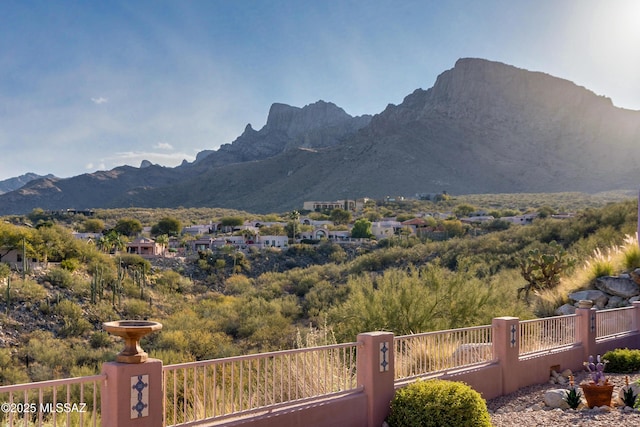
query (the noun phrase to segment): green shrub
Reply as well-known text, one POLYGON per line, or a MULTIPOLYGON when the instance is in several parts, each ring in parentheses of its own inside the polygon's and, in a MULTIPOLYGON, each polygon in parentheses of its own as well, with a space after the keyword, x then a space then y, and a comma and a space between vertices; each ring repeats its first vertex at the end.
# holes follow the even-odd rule
POLYGON ((390 427, 423 427, 433 426, 444 427, 449 426, 453 427, 462 426, 470 427, 479 426, 491 427, 491 420, 484 400, 480 394, 464 383, 442 380, 428 380, 415 382, 404 388, 397 391, 391 403, 390 415, 387 420, 390 427))
POLYGON ((99 331, 91 334, 89 342, 90 342, 91 348, 95 349, 102 348, 110 347, 113 343, 108 333, 103 331, 99 331))
POLYGON ((64 337, 69 337, 80 336, 91 329, 92 325, 86 320, 84 314, 80 305, 70 300, 61 300, 55 307, 55 313, 62 317, 63 325, 59 330, 60 335, 64 337))
POLYGON ((147 302, 135 299, 131 299, 124 302, 123 313, 123 317, 129 319, 137 320, 138 319, 145 319, 153 313, 153 310, 149 303, 147 302))
POLYGON ((62 260, 60 264, 60 267, 65 270, 72 272, 79 268, 80 266, 80 262, 78 259, 74 258, 67 258, 69 259, 62 260))
POLYGON ((46 278, 50 283, 61 288, 70 289, 74 289, 74 288, 78 281, 69 270, 57 267, 53 268, 47 273, 46 278))
POLYGON ((615 349, 604 354, 603 358, 608 361, 607 368, 607 372, 618 373, 631 373, 640 370, 640 350, 631 350, 627 348, 622 349, 615 349))

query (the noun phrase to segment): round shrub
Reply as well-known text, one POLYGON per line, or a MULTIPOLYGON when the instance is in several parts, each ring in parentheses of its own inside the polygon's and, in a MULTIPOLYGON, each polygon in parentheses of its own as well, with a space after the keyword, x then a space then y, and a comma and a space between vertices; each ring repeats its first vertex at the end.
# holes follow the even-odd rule
POLYGON ((491 427, 491 421, 485 401, 479 393, 464 383, 437 379, 435 380, 418 381, 397 391, 391 403, 390 415, 387 420, 390 427, 427 427, 434 426, 445 427, 449 426, 454 427, 462 426, 471 427, 491 427))
POLYGON ((619 348, 605 353, 603 358, 609 362, 606 367, 607 372, 618 373, 630 373, 640 371, 640 350, 624 348, 619 348))

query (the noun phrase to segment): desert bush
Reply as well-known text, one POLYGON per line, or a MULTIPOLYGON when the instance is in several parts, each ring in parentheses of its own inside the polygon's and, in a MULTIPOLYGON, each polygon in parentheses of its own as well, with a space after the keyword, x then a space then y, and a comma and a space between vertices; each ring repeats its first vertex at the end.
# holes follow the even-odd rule
POLYGON ((171 270, 164 270, 156 277, 155 284, 162 293, 170 293, 174 292, 187 293, 192 289, 192 283, 190 279, 181 275, 175 271, 171 270))
POLYGON ((464 383, 444 380, 428 380, 414 382, 408 386, 397 391, 391 403, 390 413, 387 421, 390 427, 411 427, 422 426, 427 427, 458 426, 477 427, 484 426, 491 427, 490 416, 484 400, 479 393, 464 383))
POLYGON ((145 273, 150 271, 151 267, 151 263, 147 260, 140 256, 136 254, 123 254, 118 257, 123 266, 130 268, 138 268, 142 269, 145 273))
POLYGON ((112 340, 107 332, 102 331, 98 331, 91 334, 89 341, 91 348, 95 349, 108 347, 113 344, 112 340))
POLYGON ((77 283, 77 280, 69 270, 61 268, 52 268, 46 275, 45 279, 55 286, 67 289, 73 289, 75 284, 77 283))
POLYGON ((76 270, 80 265, 80 261, 76 258, 67 258, 69 259, 62 260, 60 264, 60 267, 65 270, 72 272, 76 270))
POLYGON ((63 318, 63 325, 59 330, 60 335, 64 337, 80 336, 92 328, 92 325, 85 319, 81 306, 70 300, 62 300, 55 306, 55 312, 63 318))
POLYGON ((123 317, 129 319, 144 319, 152 314, 153 310, 149 303, 141 300, 135 299, 128 299, 123 305, 123 317))
POLYGON ((253 285, 251 280, 245 276, 241 274, 234 274, 225 280, 225 293, 231 295, 237 295, 248 294, 252 291, 253 285))
POLYGON ((11 298, 14 300, 35 303, 47 298, 47 292, 43 286, 34 281, 26 279, 28 280, 13 281, 11 287, 11 298))
POLYGON ((615 349, 604 354, 603 358, 608 361, 607 368, 607 372, 626 373, 637 372, 640 368, 640 350, 635 349, 631 350, 627 348, 622 349, 615 349))

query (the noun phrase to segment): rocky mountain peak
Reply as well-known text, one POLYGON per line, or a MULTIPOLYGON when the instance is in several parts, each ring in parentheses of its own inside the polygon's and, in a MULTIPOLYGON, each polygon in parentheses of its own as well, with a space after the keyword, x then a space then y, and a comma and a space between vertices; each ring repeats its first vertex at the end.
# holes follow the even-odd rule
POLYGON ((43 176, 30 172, 23 175, 5 180, 0 181, 0 194, 2 194, 13 191, 22 187, 32 181, 43 178, 55 178, 54 175, 50 174, 43 176))
POLYGON ((609 108, 613 105, 609 98, 599 96, 575 83, 540 72, 532 72, 498 62, 474 58, 463 58, 458 60, 453 68, 444 72, 438 76, 434 85, 428 92, 429 107, 451 116, 462 118, 486 119, 487 115, 495 116, 537 114, 542 111, 552 116, 560 110, 566 111, 571 108, 609 108))
POLYGON ((344 110, 334 104, 320 100, 316 103, 310 104, 302 108, 294 107, 284 104, 275 103, 271 106, 265 128, 270 131, 283 131, 289 136, 296 136, 301 134, 318 128, 335 125, 353 119, 344 110))

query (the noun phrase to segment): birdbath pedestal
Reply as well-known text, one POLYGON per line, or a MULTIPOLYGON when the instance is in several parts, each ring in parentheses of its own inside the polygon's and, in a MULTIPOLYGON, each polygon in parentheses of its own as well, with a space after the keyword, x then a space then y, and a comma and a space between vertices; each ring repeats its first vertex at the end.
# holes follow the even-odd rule
POLYGON ((141 338, 155 331, 162 329, 162 324, 158 322, 148 321, 126 320, 118 320, 120 321, 105 322, 103 325, 106 331, 114 335, 124 338, 125 342, 125 348, 116 357, 117 362, 133 364, 143 363, 147 360, 148 356, 140 346, 139 342, 141 338))

